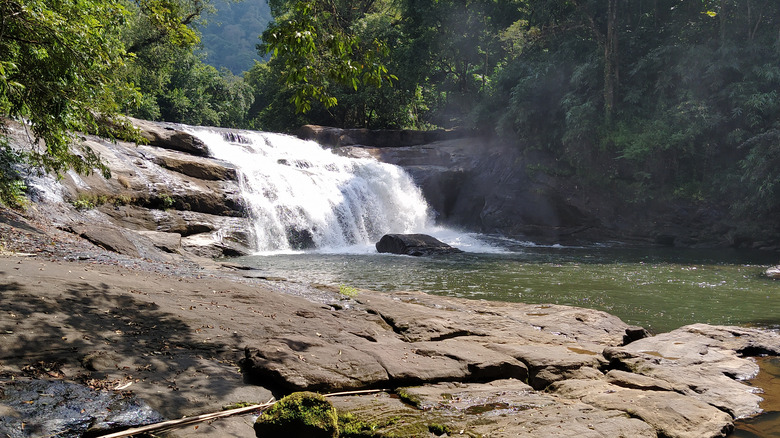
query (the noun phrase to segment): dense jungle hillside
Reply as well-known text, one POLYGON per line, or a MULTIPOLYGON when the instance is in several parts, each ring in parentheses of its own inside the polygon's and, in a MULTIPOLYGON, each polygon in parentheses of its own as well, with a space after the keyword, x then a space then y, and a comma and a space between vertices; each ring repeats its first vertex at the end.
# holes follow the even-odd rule
POLYGON ((43 0, 0 0, 4 24, 0 39, 0 107, 6 117, 25 120, 38 147, 31 153, 5 149, 1 159, 3 203, 13 205, 22 202, 25 168, 52 172, 101 170, 100 160, 88 150, 72 151, 69 147, 73 132, 100 132, 123 137, 114 120, 121 115, 199 125, 290 131, 304 124, 368 128, 467 129, 512 145, 528 157, 546 157, 522 163, 537 179, 551 178, 584 188, 595 196, 619 199, 625 210, 673 205, 730 215, 749 234, 777 234, 780 204, 779 169, 780 3, 763 0, 642 1, 543 0, 269 0, 272 21, 256 42, 258 63, 244 63, 237 41, 252 36, 265 14, 255 2, 212 3, 207 0, 86 0, 75 3, 43 0), (232 34, 222 41, 203 24, 210 20, 232 34), (220 70, 206 62, 229 68, 220 70))
POLYGON ((204 62, 219 69, 225 68, 234 74, 239 75, 251 68, 255 61, 267 60, 267 56, 259 54, 256 47, 260 36, 272 19, 266 0, 245 0, 238 2, 227 0, 219 0, 214 3, 214 11, 206 17, 206 22, 201 31, 202 54, 204 55, 204 62))

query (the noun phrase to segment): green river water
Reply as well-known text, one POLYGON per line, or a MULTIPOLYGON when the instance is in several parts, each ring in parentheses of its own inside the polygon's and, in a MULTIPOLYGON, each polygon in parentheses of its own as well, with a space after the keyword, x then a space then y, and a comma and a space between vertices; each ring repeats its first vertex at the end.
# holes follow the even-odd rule
POLYGON ((780 328, 780 283, 761 276, 768 266, 778 263, 778 255, 770 253, 729 250, 702 250, 663 248, 565 247, 521 247, 506 245, 502 252, 465 254, 423 258, 366 253, 350 254, 309 253, 246 257, 242 262, 260 269, 265 274, 301 281, 384 291, 399 290, 415 290, 440 295, 511 302, 564 304, 604 310, 619 317, 628 323, 643 326, 654 332, 666 332, 690 323, 744 325, 780 328))
MULTIPOLYGON (((725 324, 780 329, 780 282, 764 278, 763 271, 780 261, 777 254, 752 251, 662 248, 590 247, 544 247, 497 239, 477 251, 447 256, 422 258, 378 254, 370 248, 353 248, 347 253, 341 251, 269 255, 245 257, 237 261, 257 268, 265 275, 287 278, 291 280, 385 291, 398 290, 415 290, 440 295, 511 302, 563 304, 603 310, 619 317, 629 324, 640 325, 655 333, 666 332, 691 323, 725 324)), ((767 358, 762 361, 761 385, 767 392, 763 415, 738 422, 734 437, 780 437, 780 358, 767 358)))

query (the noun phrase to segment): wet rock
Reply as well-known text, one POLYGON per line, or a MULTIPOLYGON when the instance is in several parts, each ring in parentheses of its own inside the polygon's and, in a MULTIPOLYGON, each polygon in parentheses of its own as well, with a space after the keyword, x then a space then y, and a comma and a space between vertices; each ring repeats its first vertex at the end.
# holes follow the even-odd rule
POLYGON ((216 160, 146 145, 141 146, 124 142, 111 142, 95 137, 86 137, 85 144, 94 150, 111 170, 112 178, 106 179, 99 175, 80 175, 70 172, 57 184, 63 199, 53 201, 63 213, 53 219, 61 229, 71 229, 101 247, 121 254, 158 260, 170 260, 170 255, 192 246, 196 251, 195 255, 218 256, 231 256, 247 254, 251 245, 241 194, 236 179, 235 170, 216 160), (158 235, 145 232, 176 233, 184 237, 205 233, 211 233, 213 246, 209 248, 205 239, 190 239, 197 242, 179 245, 176 235, 158 235))
POLYGON ((316 247, 312 231, 305 229, 288 228, 286 233, 288 242, 291 248, 297 250, 302 250, 311 249, 316 247))
POLYGON ((57 381, 35 380, 18 380, 4 382, 0 397, 0 408, 0 435, 16 438, 44 436, 55 436, 65 438, 77 438, 89 433, 94 436, 107 434, 113 431, 159 422, 165 419, 142 401, 132 396, 117 392, 98 391, 79 384, 57 381))
POLYGON ((194 234, 181 239, 182 248, 195 255, 208 258, 233 257, 245 256, 251 254, 252 250, 245 238, 246 236, 219 231, 220 232, 194 234))
POLYGON ((375 244, 376 248, 379 253, 388 253, 417 256, 424 256, 459 253, 463 251, 452 247, 438 240, 431 236, 423 234, 386 234, 375 244))

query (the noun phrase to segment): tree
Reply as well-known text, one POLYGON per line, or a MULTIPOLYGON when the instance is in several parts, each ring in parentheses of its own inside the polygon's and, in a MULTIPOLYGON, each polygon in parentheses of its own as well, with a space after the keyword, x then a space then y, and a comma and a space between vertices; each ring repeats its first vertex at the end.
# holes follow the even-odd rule
POLYGON ((118 30, 125 23, 127 12, 122 2, 109 0, 71 0, 61 1, 39 0, 0 0, 0 108, 6 116, 25 120, 32 134, 34 148, 24 157, 28 163, 45 171, 59 173, 68 168, 73 168, 80 172, 90 172, 94 167, 106 171, 95 154, 87 146, 73 152, 70 147, 74 132, 96 131, 100 115, 115 113, 117 109, 113 97, 117 91, 126 87, 113 73, 126 62, 125 52, 118 30))
POLYGON ((294 1, 277 1, 269 3, 276 19, 262 35, 263 43, 257 48, 262 52, 272 54, 271 64, 276 64, 284 84, 294 92, 291 101, 299 113, 308 113, 315 101, 327 109, 339 103, 333 92, 339 86, 347 86, 356 91, 361 85, 379 87, 385 84, 391 84, 396 77, 388 72, 383 60, 389 55, 386 45, 381 40, 361 41, 356 32, 359 21, 372 12, 380 2, 373 0, 298 0, 294 1))

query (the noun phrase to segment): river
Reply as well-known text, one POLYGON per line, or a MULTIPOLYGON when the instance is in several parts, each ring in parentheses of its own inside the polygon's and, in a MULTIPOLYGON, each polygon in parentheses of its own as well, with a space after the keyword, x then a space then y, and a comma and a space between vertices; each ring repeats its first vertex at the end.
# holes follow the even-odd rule
POLYGON ((301 281, 384 291, 399 290, 415 290, 438 295, 511 302, 563 304, 604 310, 619 317, 628 323, 645 327, 654 332, 665 332, 692 323, 758 326, 770 328, 780 328, 780 283, 762 277, 763 270, 777 262, 776 254, 752 251, 663 248, 631 248, 615 245, 583 247, 540 246, 506 239, 482 237, 486 245, 468 245, 461 247, 471 252, 443 257, 421 258, 378 254, 367 248, 351 248, 351 253, 319 251, 250 256, 240 260, 268 275, 301 281))

